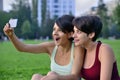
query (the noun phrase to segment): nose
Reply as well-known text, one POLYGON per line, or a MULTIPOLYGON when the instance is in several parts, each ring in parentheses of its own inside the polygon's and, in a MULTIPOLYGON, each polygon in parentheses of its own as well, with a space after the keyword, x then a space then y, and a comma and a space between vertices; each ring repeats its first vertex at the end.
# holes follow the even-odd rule
POLYGON ((75 32, 74 31, 73 37, 74 39, 78 37, 77 33, 75 32))
POLYGON ((75 35, 75 31, 72 36, 74 39, 75 35))
POLYGON ((57 31, 55 29, 52 34, 55 35, 57 34, 57 31))

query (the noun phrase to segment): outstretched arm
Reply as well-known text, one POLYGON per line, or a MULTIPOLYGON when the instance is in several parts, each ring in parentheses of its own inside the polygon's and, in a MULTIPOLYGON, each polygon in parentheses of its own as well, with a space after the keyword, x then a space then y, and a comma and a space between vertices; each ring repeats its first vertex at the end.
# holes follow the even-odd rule
POLYGON ((14 30, 10 27, 8 23, 4 26, 3 30, 4 32, 8 37, 18 51, 24 52, 37 53, 50 53, 50 48, 55 45, 54 44, 53 42, 47 42, 39 44, 26 44, 20 41, 16 35, 15 36, 14 30))

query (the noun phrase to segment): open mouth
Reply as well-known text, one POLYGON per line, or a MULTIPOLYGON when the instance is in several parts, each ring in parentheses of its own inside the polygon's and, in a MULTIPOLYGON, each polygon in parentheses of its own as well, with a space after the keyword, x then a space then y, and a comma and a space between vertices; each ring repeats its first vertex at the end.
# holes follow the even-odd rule
POLYGON ((59 38, 55 38, 55 41, 59 41, 61 39, 59 38))

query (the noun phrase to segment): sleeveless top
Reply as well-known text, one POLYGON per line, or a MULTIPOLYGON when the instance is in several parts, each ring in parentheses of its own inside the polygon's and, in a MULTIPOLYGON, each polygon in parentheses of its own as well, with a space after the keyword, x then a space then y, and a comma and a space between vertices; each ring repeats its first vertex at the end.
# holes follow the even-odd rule
MULTIPOLYGON (((101 45, 101 44, 100 40, 97 45, 95 59, 95 61, 92 67, 88 69, 83 68, 82 67, 80 76, 84 78, 86 80, 100 80, 100 76, 101 64, 98 58, 100 45, 101 45)), ((113 68, 112 73, 111 80, 120 80, 120 79, 117 68, 116 61, 113 63, 113 68)))
POLYGON ((73 60, 74 47, 74 44, 72 43, 71 49, 71 53, 70 60, 69 64, 62 66, 56 63, 55 61, 55 57, 58 46, 55 47, 51 56, 51 71, 53 71, 61 75, 67 75, 71 73, 72 69, 73 62, 74 58, 73 60))

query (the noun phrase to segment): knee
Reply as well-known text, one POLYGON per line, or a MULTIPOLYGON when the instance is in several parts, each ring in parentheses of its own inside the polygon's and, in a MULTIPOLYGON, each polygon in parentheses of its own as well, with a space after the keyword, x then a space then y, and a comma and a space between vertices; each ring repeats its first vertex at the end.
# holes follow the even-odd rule
POLYGON ((32 78, 30 79, 33 80, 40 80, 42 77, 42 75, 38 74, 33 74, 32 78))

